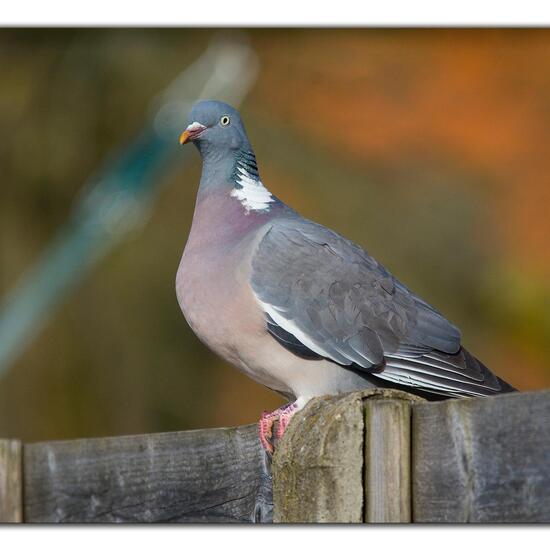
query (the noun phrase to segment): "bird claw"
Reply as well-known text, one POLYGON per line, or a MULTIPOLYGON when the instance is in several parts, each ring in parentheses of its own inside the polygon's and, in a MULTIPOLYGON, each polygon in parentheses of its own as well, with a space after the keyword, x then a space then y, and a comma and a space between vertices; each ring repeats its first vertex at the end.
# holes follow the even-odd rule
POLYGON ((294 402, 285 405, 273 411, 263 411, 258 424, 260 441, 265 450, 271 455, 274 453, 274 444, 282 438, 289 423, 298 408, 297 404, 294 402), (275 434, 273 433, 275 425, 275 434))
POLYGON ((271 442, 273 435, 273 425, 275 420, 274 416, 274 412, 263 411, 261 415, 260 419, 258 423, 260 441, 265 450, 270 454, 273 454, 274 448, 271 442))

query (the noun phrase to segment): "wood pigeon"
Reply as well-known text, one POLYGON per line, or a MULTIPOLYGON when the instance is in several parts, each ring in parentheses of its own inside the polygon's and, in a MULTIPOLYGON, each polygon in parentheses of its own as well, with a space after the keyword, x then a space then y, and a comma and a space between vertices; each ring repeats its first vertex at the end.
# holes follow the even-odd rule
POLYGON ((200 101, 191 109, 188 126, 180 137, 180 143, 194 142, 204 163, 190 233, 176 276, 176 289, 179 305, 192 330, 207 346, 255 380, 286 397, 292 402, 270 413, 264 412, 259 423, 260 438, 266 451, 272 452, 273 425, 278 420, 276 437, 281 438, 293 414, 314 396, 347 392, 373 387, 396 387, 431 399, 491 395, 516 390, 490 371, 461 345, 461 332, 436 309, 416 295, 359 246, 330 229, 306 219, 277 198, 263 185, 253 150, 237 110, 219 101, 200 101))

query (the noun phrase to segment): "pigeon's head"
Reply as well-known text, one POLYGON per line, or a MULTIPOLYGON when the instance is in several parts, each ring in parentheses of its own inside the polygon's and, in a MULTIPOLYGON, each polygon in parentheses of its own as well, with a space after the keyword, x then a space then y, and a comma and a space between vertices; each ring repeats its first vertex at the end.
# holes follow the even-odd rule
POLYGON ((191 110, 188 116, 189 125, 181 135, 179 140, 181 145, 193 141, 201 153, 211 150, 223 150, 232 151, 244 148, 249 149, 250 147, 247 135, 238 112, 228 104, 218 101, 209 100, 196 103, 191 110))

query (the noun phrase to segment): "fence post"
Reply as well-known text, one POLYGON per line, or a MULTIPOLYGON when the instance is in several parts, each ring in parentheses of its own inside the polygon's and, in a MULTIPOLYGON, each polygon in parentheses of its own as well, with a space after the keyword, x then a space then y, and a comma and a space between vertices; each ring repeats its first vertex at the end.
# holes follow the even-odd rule
POLYGON ((23 521, 22 506, 22 449, 21 442, 17 440, 0 439, 0 523, 19 523, 23 521))
POLYGON ((339 396, 327 396, 313 399, 297 414, 288 427, 284 437, 277 446, 273 458, 273 484, 274 522, 326 522, 337 523, 354 522, 411 522, 410 439, 411 401, 424 401, 419 398, 401 391, 385 389, 372 389, 339 396))
POLYGON ((311 400, 303 410, 296 414, 275 450, 272 467, 273 483, 274 523, 361 523, 363 519, 363 409, 360 394, 356 393, 341 397, 327 396, 311 400))

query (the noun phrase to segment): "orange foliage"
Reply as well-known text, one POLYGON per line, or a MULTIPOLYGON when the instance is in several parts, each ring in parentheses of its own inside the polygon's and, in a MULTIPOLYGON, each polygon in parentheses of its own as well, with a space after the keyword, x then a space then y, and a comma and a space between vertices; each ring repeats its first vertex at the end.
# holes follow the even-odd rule
POLYGON ((550 156, 546 153, 550 140, 550 30, 426 30, 365 31, 345 31, 323 30, 285 33, 284 40, 274 40, 271 34, 255 34, 255 43, 264 67, 254 96, 302 132, 327 145, 336 145, 336 154, 362 159, 378 158, 390 163, 419 154, 452 160, 482 174, 490 189, 492 221, 498 232, 502 252, 509 260, 522 263, 523 268, 540 276, 550 275, 550 215, 550 156))

